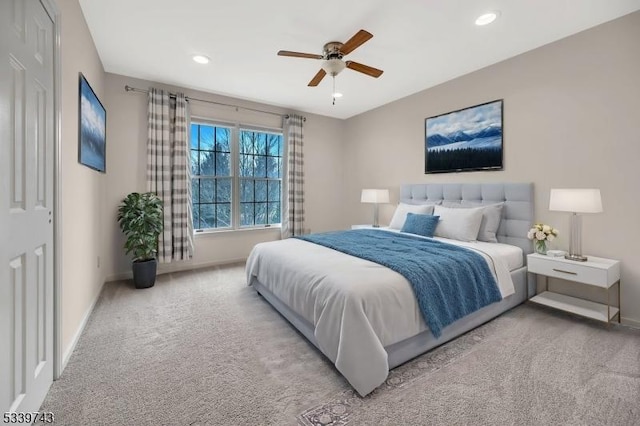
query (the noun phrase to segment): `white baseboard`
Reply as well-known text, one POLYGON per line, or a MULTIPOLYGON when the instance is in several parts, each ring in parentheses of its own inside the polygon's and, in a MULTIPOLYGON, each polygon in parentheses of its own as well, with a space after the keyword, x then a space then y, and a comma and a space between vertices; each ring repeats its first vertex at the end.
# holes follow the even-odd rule
POLYGON ((624 326, 625 325, 635 328, 639 328, 640 330, 640 321, 626 317, 622 317, 621 322, 624 326))
POLYGON ((80 324, 74 335, 70 345, 64 352, 62 358, 62 362, 60 372, 61 376, 66 367, 69 360, 78 342, 81 335, 84 330, 94 308, 99 298, 103 287, 104 281, 91 305, 87 310, 84 315, 80 324))
MULTIPOLYGON (((228 259, 220 261, 211 261, 195 263, 189 262, 178 262, 174 264, 159 264, 159 266, 157 274, 160 275, 170 273, 199 269, 210 267, 227 265, 246 262, 247 258, 243 257, 244 258, 228 259)), ((108 276, 105 281, 108 282, 132 279, 132 271, 127 271, 129 272, 115 274, 108 276)))

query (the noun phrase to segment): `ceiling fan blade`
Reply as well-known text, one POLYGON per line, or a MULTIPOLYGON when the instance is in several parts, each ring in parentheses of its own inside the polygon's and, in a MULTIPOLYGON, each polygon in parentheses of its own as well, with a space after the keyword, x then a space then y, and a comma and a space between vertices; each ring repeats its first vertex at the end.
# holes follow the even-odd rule
POLYGON ((383 70, 382 70, 352 61, 346 61, 346 67, 358 72, 360 72, 375 78, 379 77, 383 74, 383 70))
POLYGON ((320 69, 318 72, 309 83, 308 86, 313 87, 317 86, 322 80, 325 77, 326 73, 324 69, 320 69))
POLYGON ((343 55, 347 55, 373 37, 374 36, 370 33, 362 29, 352 37, 344 44, 340 50, 343 55))
POLYGON ((317 59, 322 59, 323 57, 322 55, 297 52, 281 50, 276 54, 280 56, 296 57, 300 58, 317 59))

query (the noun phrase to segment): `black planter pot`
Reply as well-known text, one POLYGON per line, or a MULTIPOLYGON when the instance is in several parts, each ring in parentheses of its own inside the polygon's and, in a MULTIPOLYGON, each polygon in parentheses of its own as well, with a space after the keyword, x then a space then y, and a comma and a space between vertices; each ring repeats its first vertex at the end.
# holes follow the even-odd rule
POLYGON ((132 265, 133 273, 133 280, 136 288, 140 289, 152 287, 155 283, 157 266, 157 262, 155 258, 150 260, 142 261, 134 261, 132 265))

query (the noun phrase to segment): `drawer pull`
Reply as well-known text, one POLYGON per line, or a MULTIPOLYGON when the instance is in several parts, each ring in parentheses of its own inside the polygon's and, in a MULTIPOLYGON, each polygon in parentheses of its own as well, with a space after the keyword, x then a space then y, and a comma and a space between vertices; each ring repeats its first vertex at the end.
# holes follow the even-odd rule
POLYGON ((560 272, 560 273, 564 273, 572 275, 577 275, 577 273, 569 271, 562 270, 554 268, 553 267, 553 271, 560 272))

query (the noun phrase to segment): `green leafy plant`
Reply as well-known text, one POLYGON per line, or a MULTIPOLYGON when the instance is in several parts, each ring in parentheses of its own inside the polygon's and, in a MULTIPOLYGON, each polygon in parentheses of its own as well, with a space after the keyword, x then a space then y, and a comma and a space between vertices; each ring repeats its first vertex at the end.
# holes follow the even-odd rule
POLYGON ((127 195, 119 207, 117 219, 121 229, 127 238, 124 247, 127 254, 133 253, 133 261, 144 261, 154 259, 157 252, 158 237, 162 231, 163 227, 163 209, 162 202, 158 196, 151 192, 141 193, 134 192, 127 195))

